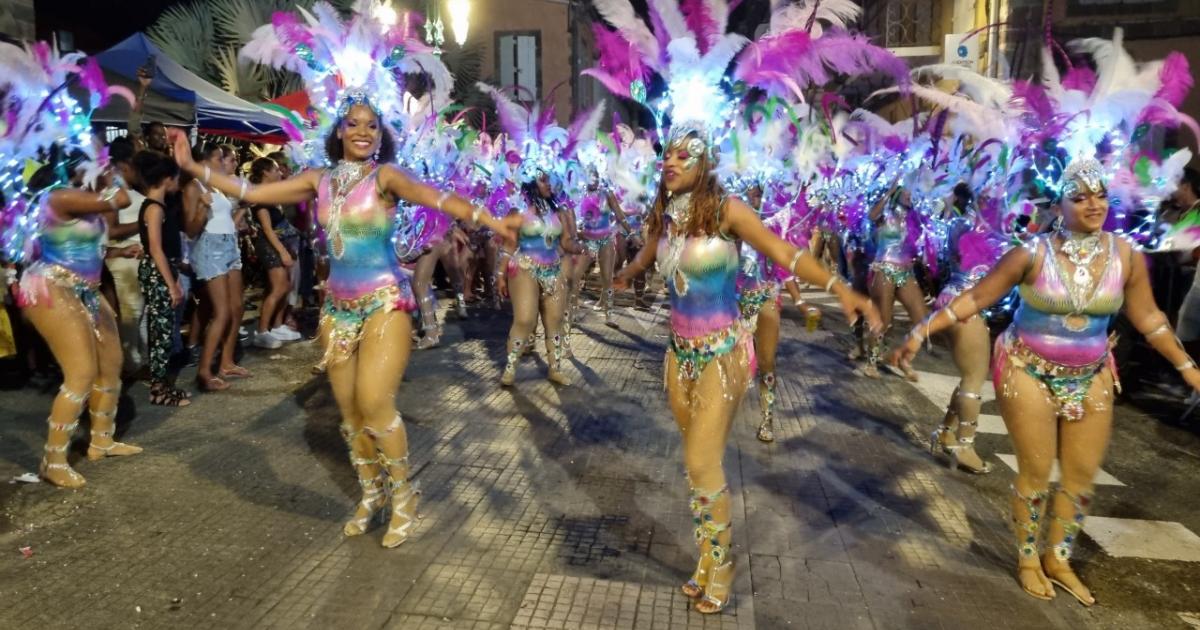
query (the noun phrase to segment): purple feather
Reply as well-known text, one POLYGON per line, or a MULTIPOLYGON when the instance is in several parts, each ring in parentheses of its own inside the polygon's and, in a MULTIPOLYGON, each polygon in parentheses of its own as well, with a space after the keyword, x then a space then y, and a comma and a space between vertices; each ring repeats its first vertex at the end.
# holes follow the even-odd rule
POLYGON ((734 78, 776 93, 789 91, 779 78, 795 76, 795 62, 807 55, 812 48, 812 39, 806 31, 793 30, 777 35, 764 37, 746 46, 741 54, 734 73, 734 78))
POLYGON ((1173 51, 1165 58, 1159 74, 1161 86, 1155 96, 1169 102, 1174 108, 1179 108, 1187 96, 1194 84, 1187 59, 1183 54, 1177 51, 1173 51))
POLYGON ((288 48, 295 48, 298 44, 313 45, 312 37, 307 28, 301 21, 299 17, 293 13, 280 11, 273 13, 271 21, 277 36, 288 48))
POLYGON ((998 236, 991 232, 974 229, 961 234, 955 244, 958 250, 959 265, 960 269, 968 273, 980 270, 990 270, 1000 258, 1004 251, 1004 243, 998 236))
POLYGON ((600 81, 613 93, 627 98, 630 97, 630 84, 637 80, 645 80, 648 75, 648 71, 634 45, 617 32, 608 29, 599 24, 592 24, 599 60, 599 67, 582 72, 600 81))
POLYGON ((1062 85, 1064 89, 1081 91, 1086 94, 1090 94, 1094 88, 1097 80, 1094 71, 1087 67, 1083 66, 1075 66, 1068 70, 1066 74, 1062 79, 1062 85))
POLYGON ((109 95, 108 87, 96 58, 90 57, 83 63, 78 74, 80 85, 92 94, 92 107, 101 107, 107 103, 109 95))
POLYGON ((648 9, 652 30, 658 42, 660 51, 666 51, 670 40, 670 35, 666 27, 663 19, 653 2, 648 2, 648 9))
POLYGON ((683 0, 681 7, 686 22, 690 29, 696 36, 697 44, 701 54, 705 54, 713 46, 718 42, 724 33, 721 31, 722 27, 710 13, 705 0, 683 0))
POLYGON ((1031 114, 1040 122, 1046 122, 1052 119, 1056 114, 1055 108, 1042 86, 1023 80, 1015 80, 1012 86, 1012 102, 1022 110, 1031 114))

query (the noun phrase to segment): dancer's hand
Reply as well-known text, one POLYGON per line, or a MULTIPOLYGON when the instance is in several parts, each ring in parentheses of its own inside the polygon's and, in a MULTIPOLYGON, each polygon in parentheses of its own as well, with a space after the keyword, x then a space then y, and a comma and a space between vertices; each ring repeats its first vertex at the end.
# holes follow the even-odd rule
POLYGON ((190 172, 190 168, 194 167, 196 163, 192 160, 191 147, 187 136, 182 130, 175 128, 170 128, 167 132, 173 147, 173 157, 181 169, 190 172))
POLYGON ((169 282, 169 291, 172 308, 178 307, 183 302, 183 292, 178 282, 169 282))
POLYGON ((496 289, 502 298, 509 298, 508 285, 507 273, 503 271, 497 275, 496 282, 496 289))
POLYGON ((281 264, 286 268, 291 268, 294 264, 294 260, 290 253, 285 251, 281 257, 281 264))
POLYGON ((494 229, 495 233, 506 241, 513 242, 517 241, 518 232, 523 222, 523 218, 518 214, 511 214, 498 220, 494 229))
POLYGON ((620 291, 622 292, 628 289, 630 282, 624 273, 619 272, 613 277, 612 284, 612 288, 616 291, 620 291))
POLYGON ((848 322, 852 326, 857 322, 860 316, 865 317, 868 328, 876 334, 880 333, 883 327, 881 318, 876 308, 870 299, 839 282, 834 285, 833 290, 839 300, 841 308, 848 322))
POLYGON ((1188 369, 1181 372, 1181 375, 1187 384, 1196 392, 1200 392, 1200 370, 1196 369, 1188 369))
MULTIPOLYGON (((912 361, 919 352, 922 344, 922 339, 912 335, 908 335, 905 339, 903 344, 894 351, 889 358, 890 365, 899 368, 907 374, 912 371, 912 361)), ((1196 375, 1198 380, 1197 389, 1200 390, 1200 371, 1196 375)))

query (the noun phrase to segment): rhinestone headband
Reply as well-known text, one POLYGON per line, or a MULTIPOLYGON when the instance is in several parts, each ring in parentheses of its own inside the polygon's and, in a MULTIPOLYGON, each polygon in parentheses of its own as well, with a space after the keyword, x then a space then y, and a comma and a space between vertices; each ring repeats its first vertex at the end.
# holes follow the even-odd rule
POLYGON ((1081 192, 1098 193, 1105 190, 1105 178, 1102 166, 1099 161, 1090 158, 1072 162, 1063 171, 1062 197, 1071 197, 1081 192))

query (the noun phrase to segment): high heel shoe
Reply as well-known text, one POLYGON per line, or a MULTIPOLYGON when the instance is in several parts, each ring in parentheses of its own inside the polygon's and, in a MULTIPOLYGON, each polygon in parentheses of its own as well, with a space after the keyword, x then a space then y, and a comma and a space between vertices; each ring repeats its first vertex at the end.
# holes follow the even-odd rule
POLYGON ((380 510, 386 503, 387 495, 383 481, 377 477, 370 480, 358 480, 363 488, 363 495, 356 509, 356 513, 362 514, 345 523, 343 530, 343 534, 348 537, 358 536, 366 533, 371 522, 380 514, 380 510))
POLYGON ((698 560, 696 569, 691 577, 686 583, 681 586, 681 590, 685 596, 694 599, 701 597, 708 582, 705 566, 706 557, 702 557, 698 560))
POLYGON ((419 517, 416 514, 416 503, 420 493, 413 484, 406 480, 390 481, 392 508, 392 515, 389 527, 382 540, 381 545, 385 548, 396 548, 408 540, 410 528, 414 525, 419 517), (397 519, 403 519, 402 525, 395 525, 397 519))
POLYGON ((733 596, 732 589, 733 563, 730 559, 723 564, 712 569, 708 585, 704 592, 695 605, 696 611, 702 614, 718 614, 732 602, 733 596), (722 598, 713 594, 713 590, 724 591, 722 598))

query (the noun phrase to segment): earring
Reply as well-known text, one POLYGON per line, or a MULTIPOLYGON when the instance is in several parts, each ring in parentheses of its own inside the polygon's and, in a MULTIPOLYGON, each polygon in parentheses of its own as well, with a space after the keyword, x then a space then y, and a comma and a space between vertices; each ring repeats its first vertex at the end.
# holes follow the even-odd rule
POLYGON ((1060 213, 1052 223, 1052 229, 1055 231, 1060 231, 1063 229, 1063 225, 1064 221, 1062 216, 1060 213))
POLYGON ((380 153, 382 146, 382 142, 379 147, 378 146, 373 156, 373 161, 378 162, 379 160, 380 153))

